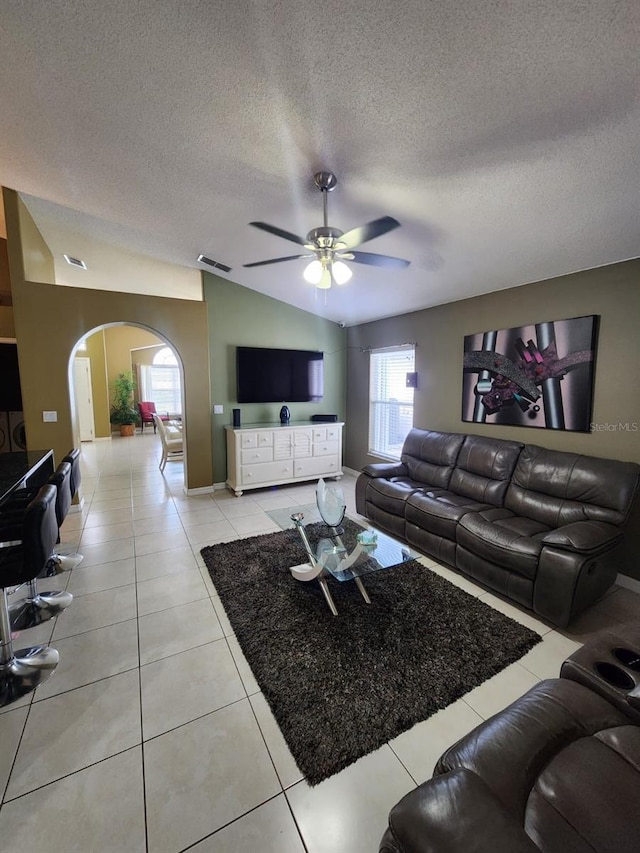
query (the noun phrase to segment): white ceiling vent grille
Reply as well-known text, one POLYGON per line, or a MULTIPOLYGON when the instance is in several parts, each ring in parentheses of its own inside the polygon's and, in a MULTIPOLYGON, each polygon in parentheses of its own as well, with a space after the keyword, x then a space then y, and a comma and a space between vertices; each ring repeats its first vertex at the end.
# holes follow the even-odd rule
POLYGON ((65 254, 63 256, 67 263, 73 266, 86 270, 87 268, 86 264, 81 260, 72 256, 65 254))

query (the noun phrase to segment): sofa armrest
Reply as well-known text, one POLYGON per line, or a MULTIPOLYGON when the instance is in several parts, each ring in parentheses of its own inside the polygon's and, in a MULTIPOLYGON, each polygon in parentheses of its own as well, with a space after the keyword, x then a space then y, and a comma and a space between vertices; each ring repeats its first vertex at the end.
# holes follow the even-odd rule
POLYGON ((527 835, 519 822, 507 812, 480 777, 466 769, 459 769, 427 781, 404 797, 392 810, 389 816, 389 827, 381 842, 379 853, 468 853, 472 850, 476 853, 539 853, 539 849, 527 835))
POLYGON ((626 695, 626 700, 633 709, 640 711, 640 685, 635 685, 637 686, 626 695))
POLYGON ((367 465, 362 468, 362 472, 373 478, 407 477, 408 473, 407 467, 401 463, 376 463, 367 465))
POLYGON ((614 547, 622 538, 623 534, 621 529, 613 525, 603 522, 585 520, 569 524, 547 533, 542 539, 542 543, 561 549, 586 554, 596 554, 614 547))

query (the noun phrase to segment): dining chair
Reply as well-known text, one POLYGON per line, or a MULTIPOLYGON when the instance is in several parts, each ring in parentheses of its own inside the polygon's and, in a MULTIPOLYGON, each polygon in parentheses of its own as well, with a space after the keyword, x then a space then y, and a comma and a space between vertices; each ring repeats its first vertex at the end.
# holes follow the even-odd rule
POLYGON ((162 452, 159 468, 163 471, 167 462, 171 459, 175 460, 179 458, 183 460, 183 439, 182 430, 176 427, 166 425, 158 414, 154 414, 154 421, 161 438, 162 452))

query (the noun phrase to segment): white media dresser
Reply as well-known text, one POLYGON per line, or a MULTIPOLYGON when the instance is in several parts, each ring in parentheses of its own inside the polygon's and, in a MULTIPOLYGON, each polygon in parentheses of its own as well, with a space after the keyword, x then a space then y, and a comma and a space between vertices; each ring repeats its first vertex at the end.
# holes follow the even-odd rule
POLYGON ((227 486, 239 497, 245 490, 325 477, 341 478, 342 474, 342 431, 344 423, 319 423, 297 422, 285 425, 277 424, 251 424, 239 427, 226 426, 227 456, 227 486))

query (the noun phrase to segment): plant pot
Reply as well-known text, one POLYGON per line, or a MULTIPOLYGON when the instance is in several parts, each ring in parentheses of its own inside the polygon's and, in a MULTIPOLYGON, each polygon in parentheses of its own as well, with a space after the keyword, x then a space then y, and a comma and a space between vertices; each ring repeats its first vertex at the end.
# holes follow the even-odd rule
POLYGON ((135 427, 134 424, 120 424, 120 432, 121 436, 125 437, 129 437, 134 435, 134 431, 135 427))

